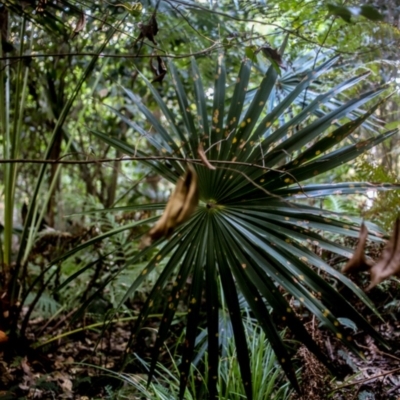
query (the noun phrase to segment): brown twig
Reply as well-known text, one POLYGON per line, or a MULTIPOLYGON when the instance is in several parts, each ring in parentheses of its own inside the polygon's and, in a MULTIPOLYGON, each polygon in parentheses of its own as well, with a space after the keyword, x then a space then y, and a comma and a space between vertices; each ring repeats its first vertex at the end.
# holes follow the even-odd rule
MULTIPOLYGON (((64 158, 72 154, 67 154, 56 160, 34 159, 0 159, 0 164, 14 164, 18 163, 25 164, 51 164, 49 165, 58 164, 76 165, 87 164, 97 164, 109 162, 135 161, 164 160, 170 160, 198 164, 205 166, 202 159, 191 159, 175 157, 161 156, 146 156, 142 157, 132 156, 126 156, 115 158, 88 159, 84 160, 63 160, 60 158, 64 158)), ((243 162, 215 160, 208 160, 209 163, 223 165, 238 165, 262 169, 287 175, 296 182, 300 189, 307 198, 309 196, 304 192, 301 184, 290 172, 278 169, 271 168, 256 164, 243 162)), ((219 167, 221 168, 231 170, 241 174, 247 179, 252 179, 242 172, 242 171, 226 167, 219 167)), ((254 185, 260 189, 271 196, 272 194, 254 182, 254 185)), ((275 195, 274 196, 280 197, 281 196, 275 195)))
MULTIPOLYGON (((146 156, 142 157, 134 156, 124 156, 116 158, 87 159, 85 160, 63 160, 60 158, 64 158, 72 154, 67 154, 58 159, 0 159, 0 164, 15 164, 19 163, 24 164, 66 164, 71 165, 90 164, 94 164, 110 162, 135 161, 164 160, 169 160, 192 163, 204 165, 202 159, 191 159, 175 157, 161 156, 146 156)), ((212 160, 208 160, 209 163, 224 165, 224 164, 233 165, 238 165, 261 169, 284 174, 290 177, 301 187, 294 176, 290 172, 278 169, 266 167, 265 166, 251 163, 232 161, 212 160)), ((233 170, 239 172, 239 171, 233 170)))
MULTIPOLYGON (((400 361, 400 358, 393 355, 389 353, 384 352, 378 349, 374 349, 374 351, 378 353, 387 357, 395 359, 395 360, 400 361)), ((366 349, 371 349, 367 346, 357 343, 357 341, 354 342, 358 345, 356 346, 366 349)))
MULTIPOLYGON (((163 160, 168 160, 192 163, 202 164, 202 159, 191 159, 179 157, 165 156, 125 156, 114 158, 106 158, 94 159, 94 158, 82 160, 75 159, 73 160, 65 160, 61 159, 73 155, 71 153, 64 155, 58 159, 0 159, 0 164, 72 164, 92 164, 109 162, 120 161, 134 161, 163 160)), ((238 165, 263 169, 288 175, 292 177, 290 173, 287 171, 262 166, 257 164, 235 161, 209 160, 210 163, 221 164, 238 165)))
POLYGON ((331 390, 329 393, 332 393, 338 390, 348 387, 354 386, 372 380, 389 375, 390 375, 396 372, 400 371, 400 367, 393 370, 387 371, 369 378, 362 379, 358 381, 342 385, 331 390))
MULTIPOLYGON (((156 51, 149 54, 133 54, 132 52, 126 53, 111 54, 109 53, 103 53, 99 55, 93 52, 79 52, 57 53, 45 53, 29 54, 10 56, 4 56, 0 57, 0 61, 25 59, 28 60, 36 58, 57 57, 69 57, 74 56, 78 57, 93 56, 97 56, 100 58, 124 58, 128 59, 145 58, 156 58, 161 55, 163 58, 176 59, 181 59, 204 55, 222 48, 226 47, 226 45, 220 42, 215 42, 210 46, 204 49, 194 52, 179 54, 170 54, 154 45, 146 42, 145 44, 149 46, 156 51)), ((257 34, 253 36, 248 37, 236 42, 237 48, 241 48, 248 42, 257 39, 265 39, 266 36, 270 36, 272 34, 257 34)), ((135 45, 138 41, 137 37, 131 47, 135 45)))
MULTIPOLYGON (((247 181, 270 197, 276 198, 282 201, 282 197, 282 196, 273 193, 267 190, 261 186, 259 185, 252 179, 242 171, 235 169, 227 167, 219 167, 222 169, 232 171, 241 174, 247 181)), ((290 201, 283 200, 285 202, 291 206, 296 207, 293 203, 289 202, 290 201)), ((298 182, 298 186, 299 185, 301 190, 303 190, 302 187, 298 182)), ((303 194, 308 197, 308 195, 303 191, 303 194)))

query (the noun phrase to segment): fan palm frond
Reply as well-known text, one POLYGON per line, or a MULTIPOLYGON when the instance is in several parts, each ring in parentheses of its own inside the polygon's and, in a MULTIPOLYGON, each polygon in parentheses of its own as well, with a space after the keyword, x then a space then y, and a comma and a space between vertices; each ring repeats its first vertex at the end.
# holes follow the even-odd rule
MULTIPOLYGON (((380 133, 370 139, 347 145, 346 139, 370 117, 382 101, 359 114, 354 114, 385 90, 381 87, 326 109, 321 115, 316 112, 333 97, 365 78, 365 74, 344 81, 328 92, 317 96, 290 120, 287 112, 312 82, 336 64, 337 57, 327 59, 316 67, 303 71, 303 77, 280 102, 270 102, 277 85, 278 73, 273 67, 269 68, 256 91, 248 92, 252 62, 246 58, 242 63, 232 94, 228 94, 226 69, 222 53, 218 58, 212 110, 208 110, 204 86, 195 59, 191 63, 196 109, 194 114, 176 67, 171 62, 169 66, 181 116, 178 121, 152 84, 143 77, 165 117, 165 123, 161 124, 135 94, 124 88, 126 95, 145 116, 156 133, 148 134, 144 126, 130 121, 139 134, 149 138, 155 149, 166 156, 186 158, 197 171, 201 202, 190 220, 179 227, 167 242, 152 244, 160 249, 128 290, 127 296, 134 292, 162 258, 169 258, 140 314, 136 331, 142 326, 157 296, 173 275, 174 285, 159 328, 150 376, 154 370, 159 353, 166 338, 188 277, 192 279, 188 303, 189 309, 181 369, 181 399, 184 392, 199 326, 200 316, 205 315, 208 332, 208 388, 210 397, 214 399, 217 389, 216 378, 219 360, 219 311, 222 295, 228 309, 242 377, 248 399, 252 398, 251 376, 248 351, 238 298, 240 292, 266 334, 289 380, 298 388, 290 353, 278 331, 276 318, 291 330, 295 338, 302 342, 329 366, 329 362, 308 333, 284 293, 290 294, 321 321, 345 344, 354 351, 359 352, 339 319, 348 318, 382 344, 383 340, 367 321, 334 286, 332 282, 340 282, 376 312, 366 295, 350 280, 310 250, 311 244, 350 258, 353 251, 328 239, 324 232, 358 237, 361 220, 339 213, 329 212, 307 205, 303 200, 312 197, 339 194, 364 193, 371 189, 382 190, 398 188, 394 185, 374 185, 366 183, 308 184, 301 183, 349 161, 395 134, 397 130, 380 133), (217 168, 211 169, 196 157, 200 144, 210 164, 217 168)), ((185 169, 184 163, 176 161, 169 167, 162 160, 148 160, 148 165, 171 182, 175 182, 185 169)), ((101 139, 122 151, 134 154, 128 144, 98 132, 93 132, 101 139)), ((377 226, 368 222, 370 239, 380 241, 385 233, 377 226)))

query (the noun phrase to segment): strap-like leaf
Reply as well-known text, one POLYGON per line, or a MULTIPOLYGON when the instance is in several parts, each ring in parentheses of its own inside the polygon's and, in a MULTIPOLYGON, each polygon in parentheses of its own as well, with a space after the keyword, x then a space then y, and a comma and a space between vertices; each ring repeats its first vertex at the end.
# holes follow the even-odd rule
POLYGON ((320 184, 297 187, 283 188, 275 193, 287 199, 297 199, 319 197, 325 197, 333 195, 360 194, 364 194, 371 190, 384 191, 400 189, 400 184, 384 183, 353 182, 352 182, 342 182, 338 183, 320 184))
MULTIPOLYGON (((191 151, 193 158, 195 158, 197 153, 198 145, 198 137, 197 130, 194 123, 193 117, 191 113, 187 96, 175 65, 171 62, 169 66, 175 88, 180 109, 182 115, 186 130, 186 135, 191 151)), ((185 146, 187 142, 185 142, 180 145, 185 146)))
POLYGON ((208 394, 210 399, 217 399, 217 380, 219 368, 219 289, 216 265, 215 237, 216 227, 209 216, 209 230, 207 233, 207 249, 206 256, 205 279, 205 290, 207 314, 208 348, 208 365, 207 378, 208 394))
MULTIPOLYGON (((265 305, 262 301, 262 298, 255 286, 249 279, 247 275, 243 270, 247 270, 247 264, 241 264, 238 259, 234 259, 231 252, 227 252, 227 260, 239 286, 248 303, 269 339, 271 345, 281 365, 289 379, 295 388, 300 391, 290 357, 274 324, 265 305)), ((236 245, 230 238, 229 232, 225 229, 222 229, 221 241, 225 243, 225 248, 235 249, 236 245)))
MULTIPOLYGON (((305 88, 309 86, 310 82, 314 80, 328 69, 339 60, 337 56, 325 62, 317 68, 307 73, 303 79, 289 95, 285 97, 285 99, 275 107, 273 111, 266 116, 259 124, 254 133, 254 137, 257 138, 264 137, 265 133, 269 130, 275 120, 291 105, 293 101, 305 88)), ((265 146, 266 147, 269 145, 269 140, 265 146)))
MULTIPOLYGON (((142 162, 150 167, 154 170, 159 174, 172 182, 176 182, 178 175, 174 174, 172 170, 165 165, 162 161, 156 160, 151 160, 151 156, 139 150, 136 150, 129 145, 125 142, 119 139, 111 137, 101 132, 91 130, 92 133, 98 137, 104 142, 126 154, 133 156, 144 157, 148 158, 148 160, 143 160, 142 162)), ((179 163, 172 162, 177 170, 183 172, 184 170, 179 163)))
MULTIPOLYGON (((323 156, 314 161, 311 162, 297 168, 292 169, 290 172, 294 178, 300 181, 304 180, 330 170, 336 167, 354 159, 358 156, 397 133, 397 129, 386 132, 378 137, 369 139, 346 147, 323 156)), ((291 181, 276 183, 276 187, 277 189, 290 183, 294 183, 291 181)))
POLYGON ((159 355, 165 340, 166 340, 170 326, 172 322, 182 295, 183 289, 193 265, 193 261, 198 250, 198 246, 194 241, 185 249, 188 249, 183 259, 182 264, 175 281, 174 280, 173 289, 167 301, 164 313, 162 317, 153 351, 150 369, 148 376, 148 382, 150 382, 153 376, 159 355))
POLYGON ((218 265, 218 269, 220 273, 224 296, 229 310, 230 319, 233 329, 237 352, 237 356, 243 384, 247 398, 247 399, 252 400, 252 384, 250 362, 247 342, 242 320, 241 313, 238 301, 238 296, 229 263, 227 261, 228 254, 231 250, 222 242, 222 236, 218 235, 216 238, 216 256, 218 265))
MULTIPOLYGON (((255 95, 238 129, 232 142, 233 144, 231 153, 236 154, 238 156, 249 137, 257 123, 263 109, 265 109, 266 104, 269 97, 274 88, 277 76, 277 72, 273 66, 270 66, 255 95)), ((255 135, 255 141, 262 138, 255 135)), ((239 159, 243 159, 242 155, 239 159)))
MULTIPOLYGON (((305 144, 315 138, 328 128, 334 119, 339 119, 350 113, 353 110, 361 106, 381 93, 385 89, 371 91, 361 95, 357 98, 351 100, 342 106, 322 118, 318 119, 306 127, 295 133, 282 143, 277 145, 269 154, 265 159, 266 166, 271 166, 277 163, 293 151, 298 149, 305 144)), ((265 142, 263 146, 266 153, 268 150, 269 143, 265 142)))
POLYGON ((173 154, 174 152, 177 157, 183 156, 180 152, 180 148, 174 141, 174 140, 160 122, 148 108, 142 103, 140 98, 129 90, 123 88, 124 91, 135 105, 136 105, 141 113, 145 116, 152 126, 160 136, 160 137, 157 141, 149 134, 138 124, 121 114, 117 110, 110 106, 108 106, 114 113, 120 117, 123 121, 136 130, 149 141, 157 148, 164 148, 168 153, 173 154), (155 142, 159 142, 156 145, 155 142))
POLYGON ((210 150, 210 158, 215 159, 219 151, 218 147, 221 140, 225 139, 224 134, 224 123, 225 101, 226 69, 225 64, 224 53, 219 53, 217 61, 217 68, 214 87, 214 91, 213 106, 211 118, 211 126, 212 124, 209 146, 215 145, 210 150))
POLYGON ((270 225, 271 230, 266 230, 267 227, 263 224, 263 229, 259 228, 247 222, 241 226, 260 236, 264 237, 269 243, 273 243, 275 247, 286 254, 284 258, 291 260, 291 264, 298 267, 299 272, 296 274, 300 274, 306 282, 308 278, 308 283, 316 293, 321 293, 323 301, 338 312, 351 319, 361 327, 371 331, 371 335, 378 335, 375 337, 383 343, 381 336, 376 334, 376 331, 372 329, 368 323, 341 295, 337 295, 334 302, 331 301, 335 289, 305 264, 307 262, 323 270, 339 280, 353 291, 360 299, 369 304, 373 310, 377 315, 377 311, 368 300, 364 292, 359 289, 353 282, 325 263, 311 251, 304 246, 300 246, 296 241, 284 240, 285 236, 277 234, 276 229, 270 225))
POLYGON ((205 256, 207 249, 207 237, 206 233, 210 230, 209 224, 209 220, 207 219, 200 232, 201 238, 193 267, 192 283, 189 297, 187 322, 185 339, 184 342, 184 348, 182 354, 182 361, 180 367, 180 393, 179 398, 183 399, 186 387, 194 349, 199 321, 200 309, 202 301, 203 277, 204 272, 205 256))
POLYGON ((154 98, 157 104, 160 108, 168 123, 168 128, 172 130, 176 136, 180 141, 179 146, 182 150, 184 155, 188 156, 190 152, 190 149, 187 143, 187 139, 177 123, 173 114, 170 109, 164 101, 159 92, 147 79, 144 75, 139 72, 143 80, 151 91, 154 98))
POLYGON ((199 126, 200 140, 204 141, 203 145, 205 148, 208 144, 209 134, 210 134, 209 129, 208 117, 206 101, 206 97, 203 86, 198 66, 194 57, 192 57, 191 60, 192 72, 194 84, 194 89, 196 101, 197 109, 197 115, 199 126))

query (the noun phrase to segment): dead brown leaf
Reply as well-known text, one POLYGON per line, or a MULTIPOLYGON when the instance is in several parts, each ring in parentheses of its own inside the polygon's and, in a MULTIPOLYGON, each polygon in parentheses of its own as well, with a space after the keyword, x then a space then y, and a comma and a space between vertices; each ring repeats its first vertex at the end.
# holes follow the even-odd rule
POLYGON ((188 220, 196 208, 199 200, 198 183, 197 173, 192 165, 188 164, 186 172, 184 176, 179 178, 174 191, 170 197, 163 214, 154 227, 150 230, 149 235, 152 240, 156 240, 162 237, 170 237, 176 227, 188 220))
POLYGON ((80 16, 74 29, 74 33, 78 33, 85 29, 86 23, 86 17, 84 13, 82 12, 80 15, 80 16))
POLYGON ((398 218, 395 223, 394 230, 390 240, 384 250, 383 250, 381 258, 378 261, 370 270, 371 276, 370 280, 370 284, 367 288, 366 291, 370 290, 378 284, 392 276, 400 273, 400 219, 398 218))
POLYGON ((274 62, 281 68, 286 70, 286 67, 284 66, 282 58, 278 51, 278 49, 275 49, 267 45, 265 45, 256 50, 256 54, 257 53, 261 51, 264 54, 267 59, 274 62))
POLYGON ((383 251, 380 259, 373 265, 366 259, 364 252, 368 231, 363 223, 360 230, 359 242, 352 258, 351 258, 343 269, 343 273, 348 273, 364 271, 370 271, 370 285, 364 290, 368 291, 370 290, 380 283, 394 275, 400 274, 400 219, 398 218, 395 223, 393 234, 383 251))
POLYGON ((148 24, 139 23, 138 26, 140 30, 140 32, 139 39, 146 38, 152 42, 153 44, 157 45, 155 38, 158 32, 158 26, 157 21, 155 15, 153 15, 150 19, 148 23, 148 24))
POLYGON ((151 83, 158 82, 162 83, 163 80, 166 75, 167 71, 165 64, 160 56, 157 56, 157 67, 153 66, 153 61, 154 60, 150 59, 150 68, 155 76, 155 78, 150 82, 153 82, 151 83))
POLYGON ((348 262, 343 269, 343 273, 353 273, 362 271, 366 271, 370 269, 372 265, 370 261, 366 259, 365 254, 364 254, 366 242, 368 235, 368 229, 363 222, 360 229, 359 237, 359 241, 355 251, 352 258, 348 262))
POLYGON ((8 336, 5 334, 6 333, 0 330, 0 343, 7 342, 8 340, 8 336))
POLYGON ((198 150, 198 154, 204 165, 211 170, 216 170, 216 167, 211 164, 208 160, 205 153, 202 143, 199 143, 198 150))

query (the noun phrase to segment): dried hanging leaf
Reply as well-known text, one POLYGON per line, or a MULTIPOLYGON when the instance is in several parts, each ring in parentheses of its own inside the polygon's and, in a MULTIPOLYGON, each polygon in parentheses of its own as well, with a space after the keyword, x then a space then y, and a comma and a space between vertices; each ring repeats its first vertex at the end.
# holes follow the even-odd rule
POLYGON ((189 164, 184 176, 179 178, 174 191, 170 197, 163 214, 154 227, 150 230, 149 235, 152 240, 156 240, 162 237, 170 237, 176 227, 188 220, 195 210, 198 204, 199 197, 198 188, 198 179, 197 174, 193 166, 189 164))
POLYGON ((153 66, 153 61, 154 60, 150 59, 150 67, 155 77, 152 81, 152 83, 157 82, 158 82, 162 83, 167 71, 167 69, 161 57, 157 55, 157 67, 153 66))
POLYGON ((275 65, 279 68, 286 70, 286 67, 284 66, 282 58, 278 51, 278 49, 274 49, 271 47, 267 45, 266 45, 259 48, 255 51, 255 55, 256 54, 261 51, 266 58, 274 65, 275 65))
POLYGON ((366 271, 370 269, 372 265, 370 261, 366 259, 364 252, 366 242, 368 234, 368 229, 363 222, 360 229, 359 237, 359 241, 355 251, 352 258, 348 262, 343 269, 342 273, 353 273, 361 271, 366 271))
POLYGON ((370 270, 371 275, 370 280, 370 285, 366 288, 366 292, 370 290, 378 284, 392 276, 400 273, 400 219, 398 218, 395 223, 393 234, 390 240, 384 250, 383 250, 381 258, 378 261, 370 270))
POLYGON ((216 170, 216 167, 211 164, 208 160, 205 153, 202 143, 199 143, 198 150, 198 154, 204 165, 211 170, 216 170))
POLYGON ((152 42, 153 44, 157 45, 157 44, 154 37, 157 35, 158 31, 158 26, 157 21, 155 15, 153 15, 150 19, 148 23, 148 24, 139 23, 138 26, 141 32, 140 31, 139 39, 146 38, 152 42))
POLYGON ((48 2, 48 0, 39 0, 36 8, 36 12, 40 13, 44 13, 48 2))
POLYGON ((86 25, 86 17, 84 13, 82 12, 76 25, 74 29, 74 33, 78 33, 84 29, 86 25))
POLYGON ((0 343, 6 342, 8 341, 8 337, 5 332, 4 332, 0 330, 0 343))

